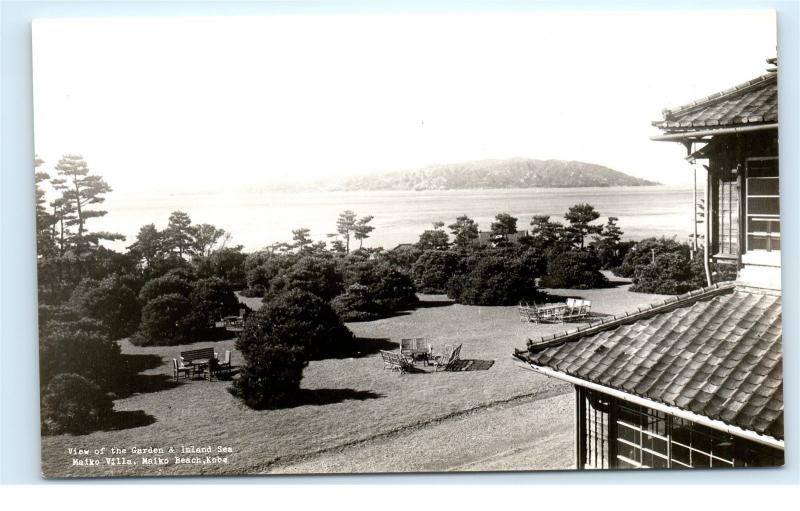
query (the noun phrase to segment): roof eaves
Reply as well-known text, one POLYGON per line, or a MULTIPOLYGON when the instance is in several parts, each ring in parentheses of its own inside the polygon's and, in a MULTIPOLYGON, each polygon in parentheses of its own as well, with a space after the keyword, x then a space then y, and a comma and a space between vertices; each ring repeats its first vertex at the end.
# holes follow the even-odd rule
POLYGON ((678 107, 664 109, 662 112, 666 121, 668 116, 673 116, 685 113, 693 109, 706 106, 711 103, 726 99, 735 94, 739 94, 748 90, 762 86, 765 82, 777 80, 777 76, 774 72, 760 76, 727 89, 704 97, 678 107))

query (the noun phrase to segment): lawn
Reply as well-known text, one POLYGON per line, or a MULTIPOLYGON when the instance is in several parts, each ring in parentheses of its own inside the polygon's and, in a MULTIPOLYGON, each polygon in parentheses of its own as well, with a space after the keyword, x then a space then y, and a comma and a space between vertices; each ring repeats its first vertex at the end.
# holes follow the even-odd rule
MULTIPOLYGON (((545 460, 537 454, 537 445, 544 445, 557 433, 561 441, 569 437, 572 410, 562 395, 571 392, 570 386, 521 368, 510 358, 514 348, 524 347, 526 339, 563 330, 565 326, 519 323, 516 307, 485 307, 457 305, 439 295, 421 295, 422 303, 418 309, 376 321, 347 324, 360 339, 363 351, 358 357, 311 362, 305 371, 297 405, 279 410, 253 411, 229 394, 230 381, 182 381, 176 384, 172 378, 171 359, 181 351, 214 345, 219 353, 233 348, 234 340, 169 347, 138 348, 125 341, 120 342, 130 373, 130 391, 116 400, 113 429, 77 436, 64 435, 42 438, 43 473, 48 476, 63 477, 141 475, 236 474, 293 471, 300 466, 305 471, 387 471, 386 467, 411 470, 469 470, 563 468, 571 465, 571 446, 559 460, 550 452, 545 460), (378 349, 397 349, 400 337, 428 337, 436 350, 452 342, 463 343, 462 358, 475 361, 480 370, 399 375, 384 369, 378 349), (231 447, 226 463, 174 464, 174 458, 182 446, 231 447), (479 448, 481 455, 471 460, 459 459, 452 463, 423 463, 431 438, 442 438, 441 449, 450 453, 479 448), (163 466, 142 465, 142 455, 131 454, 133 448, 174 448, 177 453, 164 455, 170 462, 163 466), (112 447, 127 449, 127 453, 116 455, 134 461, 136 465, 107 465, 105 459, 112 447), (487 417, 480 423, 464 423, 484 409, 503 418, 502 427, 493 426, 487 417), (105 447, 105 455, 72 456, 68 448, 95 450, 105 447), (406 448, 392 450, 387 462, 384 445, 395 445, 399 436, 407 436, 406 448), (537 435, 523 434, 530 426, 526 416, 539 413, 537 435), (97 458, 99 466, 72 466, 73 458, 97 458), (478 425, 481 435, 461 434, 478 425), (362 454, 342 458, 343 452, 362 454), (502 452, 510 453, 503 462, 502 452)), ((615 314, 665 297, 632 293, 622 286, 600 290, 552 290, 553 294, 591 299, 596 313, 615 314)), ((233 365, 243 362, 237 351, 233 353, 233 365)))

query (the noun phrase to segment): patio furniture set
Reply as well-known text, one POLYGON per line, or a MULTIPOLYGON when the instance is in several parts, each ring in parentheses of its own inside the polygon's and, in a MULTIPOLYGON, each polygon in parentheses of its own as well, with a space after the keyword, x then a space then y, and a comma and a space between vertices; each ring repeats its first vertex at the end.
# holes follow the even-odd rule
POLYGON ((434 352, 431 345, 426 338, 406 338, 400 340, 400 351, 396 352, 381 350, 381 354, 385 369, 396 371, 402 374, 412 369, 417 362, 421 362, 426 366, 433 366, 434 372, 450 369, 460 358, 462 344, 447 344, 441 353, 434 352))
POLYGON ((205 378, 206 374, 210 382, 213 376, 217 376, 224 371, 229 373, 232 369, 231 362, 231 354, 230 350, 225 350, 224 357, 221 361, 212 347, 198 349, 181 352, 179 359, 173 358, 173 373, 176 383, 181 376, 193 379, 198 376, 205 378))
POLYGON ((546 323, 563 323, 569 321, 581 321, 590 317, 591 309, 591 301, 572 298, 567 298, 565 303, 544 304, 540 306, 535 304, 529 305, 523 302, 518 308, 521 322, 546 323))

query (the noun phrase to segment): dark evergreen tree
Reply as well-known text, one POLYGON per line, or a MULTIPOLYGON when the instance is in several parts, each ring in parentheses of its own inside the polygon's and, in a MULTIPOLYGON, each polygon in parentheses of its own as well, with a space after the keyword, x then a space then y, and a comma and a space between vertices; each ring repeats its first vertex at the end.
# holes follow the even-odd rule
POLYGON ((463 249, 467 248, 473 245, 479 236, 478 224, 466 215, 463 215, 458 217, 454 223, 449 225, 448 227, 454 237, 454 245, 463 249))
POLYGON ((602 230, 602 226, 598 225, 590 225, 590 223, 600 217, 600 213, 596 211, 592 205, 584 203, 573 205, 563 217, 570 223, 566 228, 567 233, 572 239, 573 243, 581 249, 584 249, 585 237, 594 234, 599 234, 602 230))

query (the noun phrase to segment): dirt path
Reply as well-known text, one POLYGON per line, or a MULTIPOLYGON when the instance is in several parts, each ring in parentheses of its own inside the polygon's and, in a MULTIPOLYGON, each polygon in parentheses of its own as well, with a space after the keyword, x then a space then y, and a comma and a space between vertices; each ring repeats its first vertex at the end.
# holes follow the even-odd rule
POLYGON ((270 468, 269 473, 324 473, 482 471, 560 470, 573 468, 573 429, 574 395, 569 386, 548 395, 522 399, 485 408, 421 428, 407 430, 391 436, 317 455, 294 463, 274 465, 270 468))

